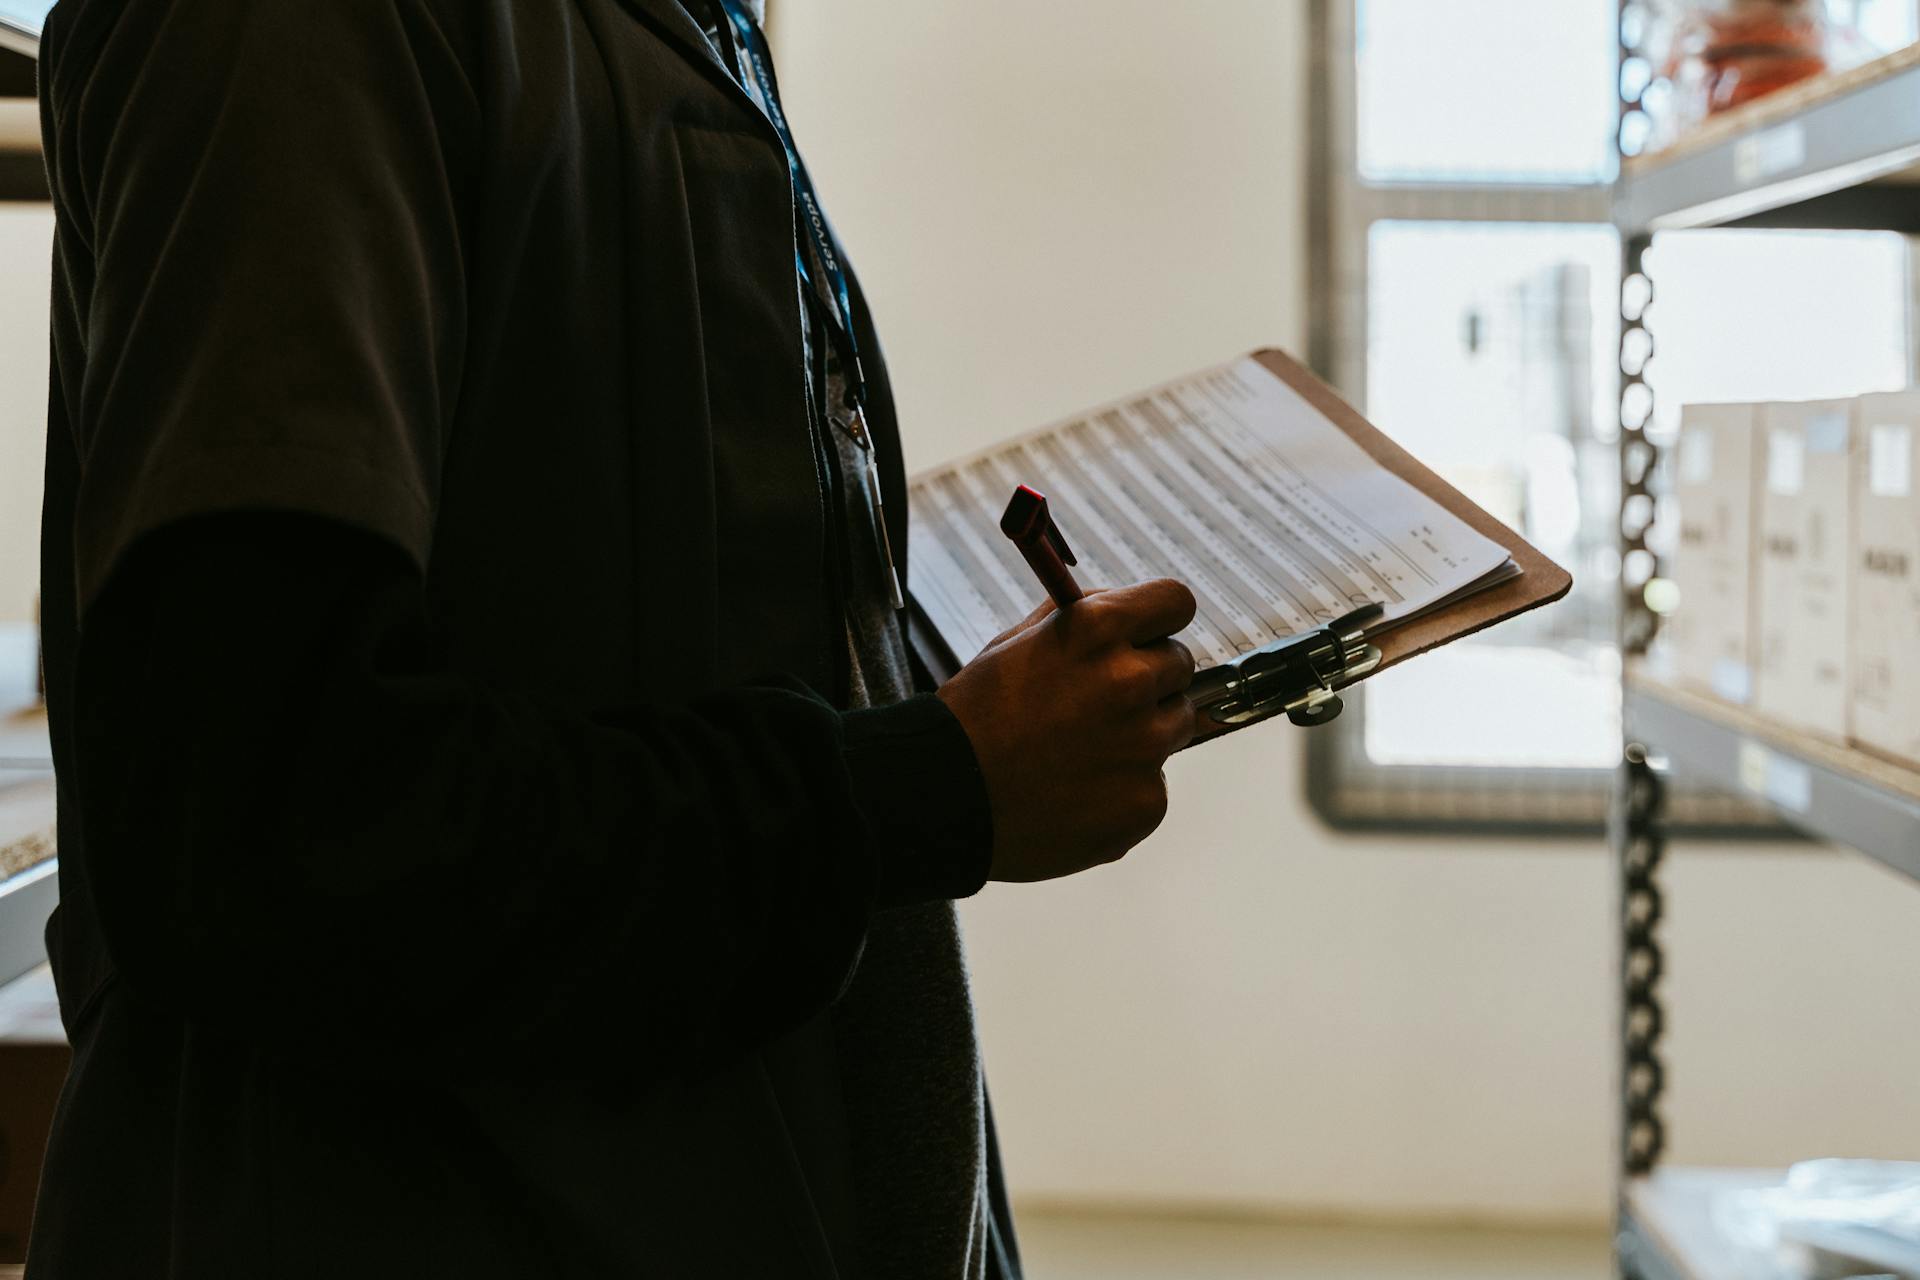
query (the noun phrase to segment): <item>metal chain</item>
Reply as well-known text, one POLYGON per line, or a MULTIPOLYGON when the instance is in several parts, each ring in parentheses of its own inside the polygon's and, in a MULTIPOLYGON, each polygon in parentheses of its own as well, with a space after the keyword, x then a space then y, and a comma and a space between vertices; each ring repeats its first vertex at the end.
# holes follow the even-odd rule
MULTIPOLYGON (((1664 958, 1656 935, 1664 907, 1657 874, 1665 852, 1666 784, 1643 745, 1629 741, 1625 746, 1611 826, 1619 879, 1621 1016, 1621 1164, 1627 1176, 1645 1175, 1655 1167, 1664 1149, 1665 1131, 1658 1109, 1666 1080, 1659 1052, 1665 1017, 1658 993, 1664 958)), ((1658 628, 1659 617, 1648 605, 1648 586, 1659 568, 1648 544, 1657 509, 1654 490, 1659 451, 1650 436, 1656 402, 1647 376, 1655 348, 1646 319, 1655 289, 1645 264, 1652 237, 1637 231, 1624 237, 1620 310, 1620 605, 1618 638, 1623 664, 1645 653, 1658 628)), ((1651 130, 1642 95, 1653 77, 1643 46, 1653 12, 1645 0, 1620 0, 1619 144, 1623 157, 1640 151, 1651 130)))
POLYGON ((1659 450, 1650 437, 1655 397, 1646 376, 1653 357, 1653 337, 1646 323, 1646 310, 1651 304, 1654 286, 1645 269, 1645 257, 1651 242, 1647 236, 1630 236, 1623 245, 1623 280, 1621 304, 1620 507, 1621 599, 1619 638, 1623 659, 1644 655, 1655 634, 1660 619, 1647 603, 1647 585, 1657 574, 1657 563, 1648 543, 1657 508, 1654 489, 1659 450))
POLYGON ((1657 1163, 1664 1147, 1665 1131, 1658 1111, 1666 1077, 1659 1053, 1665 1014, 1657 992, 1665 963, 1657 935, 1665 904, 1656 879, 1666 846, 1662 820, 1666 801, 1666 783, 1640 744, 1628 744, 1621 771, 1615 834, 1620 887, 1621 1069, 1622 1117, 1621 1154, 1624 1171, 1630 1176, 1646 1175, 1657 1163))

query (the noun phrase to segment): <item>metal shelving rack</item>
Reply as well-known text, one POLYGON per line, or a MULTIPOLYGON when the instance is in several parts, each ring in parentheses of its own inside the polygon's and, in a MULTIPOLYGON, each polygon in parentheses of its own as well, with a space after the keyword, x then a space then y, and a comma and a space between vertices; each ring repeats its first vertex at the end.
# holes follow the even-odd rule
POLYGON ((4 49, 30 57, 37 57, 39 41, 37 35, 14 20, 0 15, 0 49, 4 49))
MULTIPOLYGON (((1709 1206, 1723 1189, 1777 1184, 1781 1173, 1663 1169, 1659 1164, 1666 1141, 1662 1118, 1660 872, 1668 837, 1663 817, 1668 773, 1725 787, 1769 806, 1785 823, 1920 880, 1920 774, 1859 751, 1820 742, 1715 700, 1661 684, 1640 663, 1659 624, 1643 590, 1656 569, 1647 538, 1653 523, 1657 445, 1649 434, 1655 400, 1644 375, 1654 347, 1644 317, 1655 286, 1644 266, 1654 233, 1683 228, 1746 226, 1920 232, 1920 46, 1783 91, 1708 123, 1672 149, 1623 162, 1614 215, 1623 240, 1621 445, 1625 745, 1610 827, 1619 883, 1620 963, 1621 1181, 1616 1242, 1619 1273, 1630 1280, 1737 1280, 1742 1271, 1716 1232, 1709 1206)), ((1645 124, 1638 95, 1647 78, 1637 50, 1649 14, 1642 0, 1621 4, 1622 137, 1645 124)))
MULTIPOLYGON (((17 712, 0 703, 0 984, 44 962, 43 930, 58 898, 57 865, 53 858, 54 796, 43 712, 17 712)), ((34 62, 39 40, 22 27, 0 16, 0 202, 46 200, 46 186, 37 133, 37 113, 33 105, 34 62)))
POLYGON ((0 985, 46 961, 42 932, 58 900, 57 865, 55 858, 55 791, 43 710, 0 711, 0 985))

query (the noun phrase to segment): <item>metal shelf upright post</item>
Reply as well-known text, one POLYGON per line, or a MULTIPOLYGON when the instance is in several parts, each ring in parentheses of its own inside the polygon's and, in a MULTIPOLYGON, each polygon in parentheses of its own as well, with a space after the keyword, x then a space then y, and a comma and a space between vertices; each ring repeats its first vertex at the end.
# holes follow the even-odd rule
POLYGON ((1621 168, 1614 217, 1622 241, 1620 453, 1621 648, 1625 732, 1609 832, 1616 870, 1619 991, 1619 1187, 1615 1258, 1625 1280, 1739 1280, 1741 1264, 1717 1234, 1712 1203, 1729 1189, 1778 1184, 1780 1171, 1664 1170, 1663 957, 1659 933, 1664 913, 1660 876, 1669 840, 1666 819, 1669 774, 1722 786, 1770 808, 1784 823, 1920 881, 1920 773, 1849 746, 1819 742, 1789 727, 1646 676, 1642 663, 1659 625, 1646 590, 1659 574, 1650 540, 1657 509, 1656 397, 1646 375, 1655 349, 1646 314, 1658 285, 1646 267, 1655 232, 1715 225, 1920 231, 1920 202, 1912 197, 1920 172, 1920 45, 1789 89, 1707 122, 1657 156, 1632 158, 1633 141, 1649 132, 1643 96, 1654 75, 1641 50, 1653 15, 1648 0, 1622 0, 1619 10, 1621 168))

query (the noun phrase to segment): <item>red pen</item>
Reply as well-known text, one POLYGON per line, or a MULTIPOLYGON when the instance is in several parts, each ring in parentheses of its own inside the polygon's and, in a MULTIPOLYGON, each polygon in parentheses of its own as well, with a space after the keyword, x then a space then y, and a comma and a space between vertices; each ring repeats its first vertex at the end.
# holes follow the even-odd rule
POLYGON ((1063 609, 1083 598, 1084 594, 1069 569, 1077 560, 1050 514, 1046 496, 1023 484, 1014 493, 1001 522, 1001 530, 1017 547, 1058 607, 1063 609))

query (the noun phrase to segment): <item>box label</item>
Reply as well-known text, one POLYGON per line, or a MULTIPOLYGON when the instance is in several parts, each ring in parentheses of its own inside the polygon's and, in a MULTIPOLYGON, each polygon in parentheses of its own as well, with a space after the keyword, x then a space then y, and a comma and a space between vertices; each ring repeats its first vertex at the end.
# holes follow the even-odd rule
POLYGON ((1848 445, 1848 417, 1843 411, 1819 414, 1806 425, 1805 442, 1807 451, 1814 454, 1836 454, 1844 452, 1848 445))
POLYGON ((1781 496, 1798 495, 1804 488, 1806 440, 1802 432, 1795 428, 1777 428, 1770 431, 1767 470, 1769 492, 1781 496))
POLYGON ((1903 582, 1910 574, 1910 558, 1901 550, 1868 547, 1861 550, 1860 563, 1866 572, 1903 582))
POLYGON ((1872 496, 1899 498, 1910 497, 1912 484, 1912 432, 1907 425, 1877 425, 1871 428, 1869 439, 1869 485, 1872 496))
POLYGON ((1771 753, 1759 744, 1751 741, 1743 741, 1740 746, 1738 762, 1741 788, 1750 794, 1764 795, 1766 783, 1768 761, 1771 753))
POLYGON ((1741 743, 1739 754, 1739 774, 1742 788, 1749 793, 1763 798, 1782 810, 1803 815, 1810 811, 1812 800, 1812 781, 1810 768, 1800 762, 1782 757, 1761 744, 1748 740, 1741 743))
POLYGON ((1720 697, 1735 704, 1744 705, 1750 701, 1752 694, 1752 671, 1746 664, 1722 657, 1716 661, 1712 669, 1711 686, 1720 697))
POLYGON ((1702 427, 1682 430, 1679 458, 1682 483, 1691 486, 1703 485, 1710 480, 1713 469, 1712 433, 1702 427))
POLYGON ((1735 145, 1733 160, 1736 181, 1745 184, 1773 177, 1805 164, 1807 156, 1807 144, 1804 126, 1797 121, 1741 138, 1735 145))

